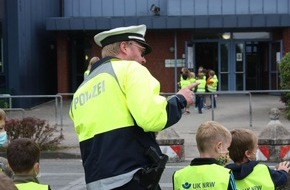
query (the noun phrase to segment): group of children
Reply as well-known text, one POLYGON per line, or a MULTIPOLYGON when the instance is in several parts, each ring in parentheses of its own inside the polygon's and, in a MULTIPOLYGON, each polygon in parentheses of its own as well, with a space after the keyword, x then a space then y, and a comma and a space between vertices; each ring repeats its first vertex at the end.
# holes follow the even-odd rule
POLYGON ((5 123, 6 115, 4 111, 0 108, 0 136, 4 135, 0 142, 0 147, 6 147, 7 159, 0 157, 0 190, 25 190, 29 189, 38 190, 51 190, 49 185, 40 184, 37 178, 39 171, 40 149, 37 143, 35 143, 33 139, 25 138, 19 138, 7 143, 7 135, 5 129, 5 123))
MULTIPOLYGON (((278 187, 285 185, 288 179, 288 173, 290 169, 290 163, 286 161, 279 163, 275 169, 270 169, 267 165, 259 163, 256 159, 258 147, 258 138, 252 130, 240 128, 241 129, 234 129, 230 131, 221 124, 215 121, 208 121, 201 124, 198 128, 196 134, 196 142, 199 153, 199 157, 193 159, 189 165, 175 172, 172 177, 173 185, 174 190, 195 189, 201 189, 214 190, 218 189, 225 190, 246 190, 250 189, 273 190, 278 187), (233 162, 229 163, 230 159, 233 162)), ((11 141, 7 146, 7 161, 3 158, 0 159, 0 190, 24 190, 28 189, 47 190, 51 190, 49 185, 40 184, 37 178, 39 171, 40 147, 31 139, 25 138, 21 138, 11 141)), ((0 115, 0 117, 5 119, 5 115, 0 115)), ((3 125, 3 121, 0 120, 0 124, 3 125)))
POLYGON ((290 163, 287 161, 282 162, 274 169, 270 169, 267 165, 259 163, 256 159, 256 155, 258 148, 258 138, 252 130, 246 129, 235 129, 230 131, 218 122, 212 121, 208 121, 201 124, 197 130, 196 137, 197 146, 200 156, 191 161, 190 165, 177 171, 173 175, 173 182, 174 190, 191 189, 201 189, 242 190, 252 190, 256 189, 265 190, 273 190, 286 184, 288 179, 288 174, 290 167, 290 163), (228 164, 231 158, 232 163, 228 164))
MULTIPOLYGON (((199 84, 196 88, 192 89, 193 92, 197 92, 196 95, 195 106, 198 110, 198 113, 202 114, 202 111, 205 105, 206 100, 205 99, 205 92, 209 92, 213 93, 217 91, 218 79, 216 75, 214 70, 205 70, 203 67, 199 67, 197 75, 195 77, 195 73, 186 68, 182 68, 181 71, 180 81, 179 84, 180 88, 184 88, 188 86, 190 84, 196 82, 200 83, 199 84)), ((216 109, 216 95, 212 94, 213 97, 210 97, 211 100, 213 100, 212 104, 213 105, 207 107, 209 108, 212 106, 216 109)), ((186 113, 190 113, 189 108, 190 107, 186 107, 185 112, 186 113)))

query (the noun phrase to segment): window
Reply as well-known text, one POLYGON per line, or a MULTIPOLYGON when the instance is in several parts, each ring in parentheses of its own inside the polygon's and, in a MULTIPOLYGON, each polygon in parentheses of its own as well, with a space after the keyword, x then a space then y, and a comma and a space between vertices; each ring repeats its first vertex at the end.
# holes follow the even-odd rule
POLYGON ((270 33, 268 32, 237 32, 233 33, 233 39, 270 39, 270 33))

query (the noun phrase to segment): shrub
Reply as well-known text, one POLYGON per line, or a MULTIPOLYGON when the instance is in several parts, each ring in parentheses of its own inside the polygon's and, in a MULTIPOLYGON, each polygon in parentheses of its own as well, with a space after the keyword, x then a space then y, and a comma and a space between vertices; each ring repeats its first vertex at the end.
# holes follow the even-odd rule
POLYGON ((9 98, 2 95, 8 94, 8 95, 12 93, 13 92, 9 89, 4 88, 0 88, 0 93, 2 96, 0 99, 0 108, 9 108, 9 98))
POLYGON ((8 108, 9 106, 9 104, 7 100, 0 99, 0 108, 8 108))
MULTIPOLYGON (((279 65, 280 76, 281 82, 280 81, 281 89, 284 90, 290 90, 290 53, 287 53, 281 60, 280 64, 279 65)), ((286 106, 286 114, 288 119, 290 119, 290 94, 289 92, 285 92, 281 94, 281 100, 286 106)))
POLYGON ((7 132, 8 140, 9 141, 20 138, 30 138, 34 140, 39 146, 41 150, 49 150, 56 149, 57 147, 64 138, 63 137, 62 131, 58 131, 57 126, 50 126, 46 121, 31 117, 26 117, 21 120, 15 119, 6 120, 5 128, 7 132), (56 135, 57 132, 60 132, 59 135, 56 135))

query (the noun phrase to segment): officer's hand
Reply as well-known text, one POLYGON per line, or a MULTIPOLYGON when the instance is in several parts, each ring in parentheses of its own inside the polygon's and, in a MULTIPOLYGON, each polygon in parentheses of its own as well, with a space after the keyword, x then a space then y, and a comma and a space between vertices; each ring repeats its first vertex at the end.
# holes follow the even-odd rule
POLYGON ((194 94, 191 89, 197 87, 195 86, 199 85, 199 82, 194 82, 196 83, 193 83, 186 87, 178 91, 177 94, 179 94, 183 95, 187 102, 187 105, 189 105, 193 103, 194 101, 193 96, 194 94))

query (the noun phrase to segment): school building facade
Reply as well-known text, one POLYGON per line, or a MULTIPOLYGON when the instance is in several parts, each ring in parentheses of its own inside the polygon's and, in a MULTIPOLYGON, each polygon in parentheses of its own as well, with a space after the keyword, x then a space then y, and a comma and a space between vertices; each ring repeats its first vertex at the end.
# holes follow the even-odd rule
POLYGON ((153 52, 146 57, 146 66, 149 70, 161 83, 161 92, 176 92, 180 68, 184 66, 194 71, 200 66, 215 70, 219 79, 219 90, 227 91, 246 90, 274 90, 279 89, 279 73, 278 68, 280 59, 290 50, 290 0, 151 0, 147 1, 129 0, 0 0, 0 35, 1 39, 0 74, 0 89, 7 89, 14 94, 50 94, 74 92, 83 79, 83 75, 89 60, 93 56, 101 56, 100 49, 93 41, 93 36, 102 31, 117 27, 143 24, 147 25, 146 41, 152 46, 153 52))

